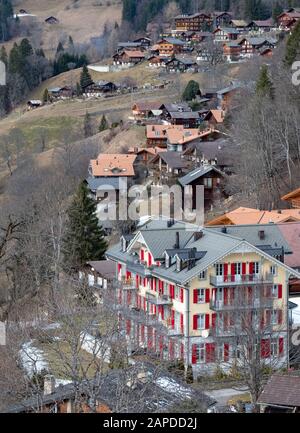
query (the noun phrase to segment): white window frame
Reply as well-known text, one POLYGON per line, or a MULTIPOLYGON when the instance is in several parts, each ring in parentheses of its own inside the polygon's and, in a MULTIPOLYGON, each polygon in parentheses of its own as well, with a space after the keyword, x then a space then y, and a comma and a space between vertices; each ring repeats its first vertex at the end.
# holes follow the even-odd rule
POLYGON ((276 310, 271 310, 270 319, 270 324, 273 325, 277 325, 278 323, 278 311, 276 310))
POLYGON ((218 263, 214 266, 216 266, 216 276, 224 276, 224 263, 218 263))
POLYGON ((278 339, 273 338, 272 340, 271 338, 270 345, 270 352, 271 356, 278 356, 279 354, 279 344, 278 339), (274 352, 274 348, 276 349, 274 352))
POLYGON ((255 275, 259 275, 260 273, 260 262, 254 262, 254 273, 255 275))
POLYGON ((274 298, 278 298, 278 284, 273 284, 271 291, 271 297, 274 298))
POLYGON ((198 290, 198 293, 197 304, 203 304, 205 303, 205 299, 206 295, 205 290, 204 288, 200 288, 196 290, 198 290))
POLYGON ((202 271, 199 275, 199 280, 204 281, 202 280, 206 280, 207 276, 207 272, 206 271, 202 271))
POLYGON ((278 274, 278 269, 277 265, 271 265, 270 268, 270 272, 273 276, 277 276, 278 274))
POLYGON ((205 316, 207 316, 203 313, 202 313, 198 315, 197 322, 197 330, 205 330, 205 316))
POLYGON ((205 344, 203 343, 201 343, 196 345, 197 349, 196 356, 197 363, 204 363, 205 361, 205 344))

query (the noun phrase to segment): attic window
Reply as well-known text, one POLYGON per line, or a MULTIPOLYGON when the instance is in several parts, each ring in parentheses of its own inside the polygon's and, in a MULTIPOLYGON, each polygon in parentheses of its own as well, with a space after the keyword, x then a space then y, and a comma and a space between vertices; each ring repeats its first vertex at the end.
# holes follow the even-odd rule
POLYGON ((182 269, 182 260, 178 257, 177 256, 176 264, 176 268, 177 272, 180 272, 182 269))

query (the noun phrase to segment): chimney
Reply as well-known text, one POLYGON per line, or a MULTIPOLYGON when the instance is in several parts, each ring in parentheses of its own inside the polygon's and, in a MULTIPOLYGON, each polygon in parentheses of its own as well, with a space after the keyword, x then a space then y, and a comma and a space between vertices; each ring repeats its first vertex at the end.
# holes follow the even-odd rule
POLYGON ((175 249, 179 249, 180 245, 179 232, 176 232, 176 242, 174 247, 175 249))
POLYGON ((222 229, 222 233, 226 234, 227 232, 227 228, 225 225, 222 229))
POLYGON ((197 241, 204 237, 203 231, 197 231, 199 232, 195 232, 194 235, 194 241, 197 241))
POLYGON ((265 238, 265 231, 264 230, 260 230, 259 232, 259 236, 260 240, 264 240, 265 238))
POLYGON ((55 390, 55 378, 53 375, 47 374, 49 375, 45 375, 44 380, 44 395, 52 395, 55 390))

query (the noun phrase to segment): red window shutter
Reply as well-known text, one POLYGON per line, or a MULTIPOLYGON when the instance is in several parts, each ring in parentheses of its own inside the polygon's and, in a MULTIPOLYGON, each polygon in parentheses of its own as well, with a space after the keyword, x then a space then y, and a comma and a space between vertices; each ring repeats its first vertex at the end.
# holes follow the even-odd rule
POLYGON ((140 251, 140 260, 143 261, 144 261, 144 251, 142 248, 140 251))
POLYGON ((228 264, 226 263, 224 263, 224 281, 227 282, 228 280, 227 275, 228 277, 228 264))
POLYGON ((226 343, 224 345, 224 362, 228 362, 229 360, 229 345, 230 344, 226 343))
POLYGON ((206 361, 207 363, 211 363, 215 361, 215 344, 213 343, 207 343, 205 347, 206 347, 206 361))
POLYGON ((205 292, 205 302, 208 303, 210 302, 210 289, 206 289, 205 292))
POLYGON ((194 344, 192 346, 192 364, 196 364, 197 362, 197 346, 198 345, 194 344))
POLYGON ((171 310, 171 326, 173 330, 175 326, 175 311, 173 310, 171 310))
POLYGON ((159 348, 161 352, 162 352, 164 344, 163 341, 163 336, 160 336, 159 339, 159 348))
POLYGON ((262 339, 261 342, 261 358, 269 358, 270 354, 270 340, 268 339, 262 339))
POLYGON ((284 352, 284 339, 285 338, 281 337, 279 339, 279 353, 281 356, 284 352))
POLYGON ((194 304, 197 304, 198 302, 198 295, 199 291, 198 289, 194 289, 193 296, 193 300, 194 304))
POLYGON ((216 313, 213 313, 212 316, 212 328, 214 329, 216 325, 216 313))
POLYGON ((246 264, 244 261, 242 264, 242 275, 246 275, 246 264))
POLYGON ((131 272, 127 271, 126 274, 126 278, 127 280, 131 278, 131 272))
POLYGON ((161 311, 161 317, 163 321, 164 319, 164 306, 160 307, 162 308, 161 311))
POLYGON ((278 299, 281 299, 282 297, 282 284, 279 284, 278 287, 278 299))
POLYGON ((156 293, 157 290, 157 279, 155 278, 153 278, 153 288, 156 293))
POLYGON ((131 293, 132 292, 128 291, 127 296, 127 305, 130 305, 131 303, 131 293))
POLYGON ((136 275, 136 288, 140 287, 139 286, 139 277, 140 276, 136 275))
POLYGON ((122 264, 118 263, 118 273, 120 273, 122 269, 122 264))
POLYGON ((276 311, 279 311, 277 312, 278 318, 278 323, 280 326, 283 322, 283 313, 281 309, 276 311))
POLYGON ((142 324, 141 327, 141 339, 143 343, 145 339, 145 325, 142 324))
POLYGON ((198 315, 194 315, 193 318, 193 330, 197 330, 198 328, 198 315))
POLYGON ((271 321, 271 310, 266 310, 266 324, 269 325, 270 325, 271 321))
POLYGON ((235 281, 235 266, 233 262, 231 265, 231 281, 235 281))
POLYGON ((152 256, 150 252, 148 252, 148 266, 151 266, 152 264, 152 256))
POLYGON ((249 264, 249 273, 251 276, 254 272, 254 264, 255 263, 251 262, 249 264))
POLYGON ((154 306, 154 311, 155 317, 157 314, 157 308, 155 304, 154 306))
POLYGON ((180 314, 180 327, 182 333, 184 330, 184 315, 182 314, 180 314))
POLYGON ((180 302, 183 303, 184 303, 184 289, 182 288, 180 288, 180 302))
POLYGON ((205 329, 209 329, 210 325, 210 315, 208 314, 206 314, 205 319, 205 329))
POLYGON ((126 322, 126 334, 129 335, 131 330, 131 322, 132 321, 128 320, 126 322))

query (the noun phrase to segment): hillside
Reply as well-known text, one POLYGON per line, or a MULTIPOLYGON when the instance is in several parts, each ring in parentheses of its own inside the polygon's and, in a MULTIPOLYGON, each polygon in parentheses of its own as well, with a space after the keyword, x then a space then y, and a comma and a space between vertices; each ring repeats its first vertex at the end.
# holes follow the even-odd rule
MULTIPOLYGON (((112 23, 116 22, 120 23, 121 19, 122 9, 120 0, 49 0, 41 0, 37 1, 33 0, 19 0, 13 3, 15 4, 14 9, 17 14, 20 9, 25 9, 27 13, 34 15, 36 17, 21 17, 20 21, 27 25, 31 23, 30 31, 32 38, 42 46, 46 54, 50 55, 54 53, 60 40, 66 40, 70 34, 76 43, 82 43, 89 42, 91 37, 100 36, 106 23, 112 23), (50 16, 54 16, 59 20, 59 24, 46 24, 45 19, 50 16), (41 28, 41 32, 37 29, 41 28)), ((14 41, 7 42, 6 46, 10 48, 14 41)))

